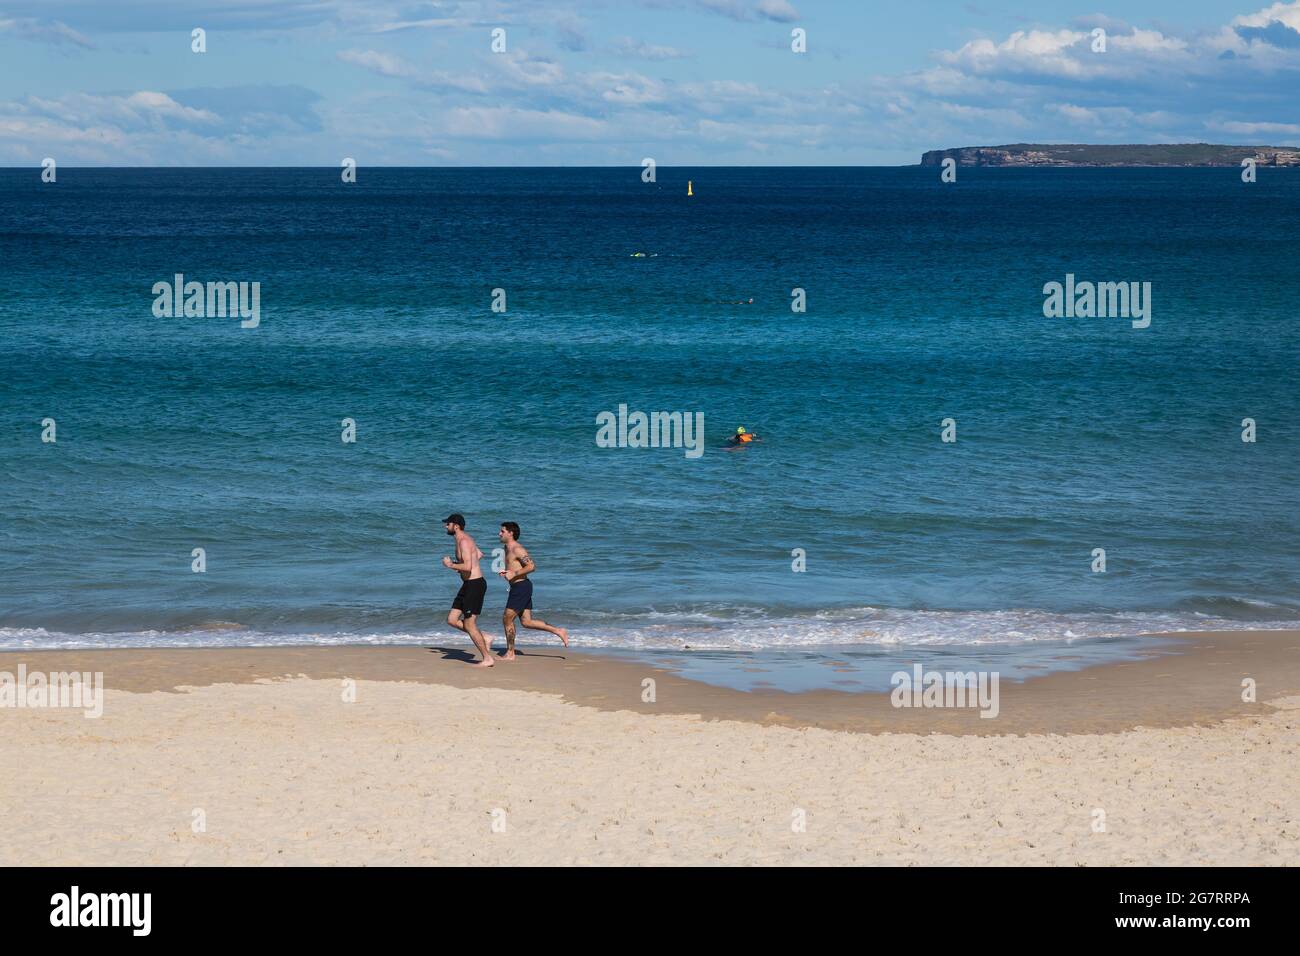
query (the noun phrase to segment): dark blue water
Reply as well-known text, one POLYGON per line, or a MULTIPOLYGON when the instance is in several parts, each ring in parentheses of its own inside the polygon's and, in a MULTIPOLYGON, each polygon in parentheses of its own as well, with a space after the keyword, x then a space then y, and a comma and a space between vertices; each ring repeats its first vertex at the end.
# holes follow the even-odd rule
MULTIPOLYGON (((342 185, 337 170, 60 170, 57 184, 41 184, 38 170, 0 170, 0 409, 0 646, 418 640, 438 633, 457 582, 438 562, 450 544, 436 520, 457 509, 487 552, 501 520, 516 520, 536 561, 537 615, 571 628, 580 645, 738 647, 1013 644, 1199 627, 1281 625, 1299 622, 1300 277, 1294 257, 1300 174, 1267 169, 1249 186, 1232 170, 961 170, 959 184, 942 186, 934 169, 660 169, 658 184, 642 184, 638 169, 362 170, 356 185, 342 185), (1152 325, 1139 331, 1126 318, 1044 319, 1042 286, 1070 272, 1082 280, 1152 282, 1152 325), (179 273, 197 281, 260 281, 260 326, 244 330, 236 318, 154 317, 152 286, 179 273), (596 415, 619 408, 704 413, 707 449, 597 447, 596 415), (741 424, 765 440, 736 454, 719 446, 741 424), (791 288, 806 289, 807 313, 791 312, 791 288), (956 444, 940 441, 941 419, 957 420, 956 444), (344 417, 357 421, 356 444, 339 440, 344 417), (506 289, 508 312, 491 312, 492 289, 506 289), (191 572, 192 549, 206 548, 207 572, 191 572), (43 418, 57 421, 57 443, 41 442, 43 418), (1107 572, 1091 572, 1092 549, 1106 549, 1107 572), (1243 418, 1257 421, 1258 442, 1241 441, 1243 418), (806 551, 807 572, 791 571, 794 548, 806 551)), ((497 623, 506 588, 493 578, 484 619, 497 623)))

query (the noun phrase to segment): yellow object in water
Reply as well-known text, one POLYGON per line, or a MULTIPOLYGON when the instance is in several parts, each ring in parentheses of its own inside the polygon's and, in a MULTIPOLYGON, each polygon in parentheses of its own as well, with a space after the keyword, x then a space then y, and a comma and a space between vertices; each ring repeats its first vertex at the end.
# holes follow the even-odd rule
POLYGON ((693 195, 692 181, 688 180, 688 194, 687 192, 688 197, 693 195))

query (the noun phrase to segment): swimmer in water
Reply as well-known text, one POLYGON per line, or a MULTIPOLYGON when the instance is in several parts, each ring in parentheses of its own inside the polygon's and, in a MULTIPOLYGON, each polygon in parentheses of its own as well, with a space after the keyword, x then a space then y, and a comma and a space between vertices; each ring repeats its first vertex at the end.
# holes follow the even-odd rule
POLYGON ((728 439, 727 444, 736 447, 755 442, 762 440, 758 436, 748 432, 743 426, 739 426, 732 437, 728 439))

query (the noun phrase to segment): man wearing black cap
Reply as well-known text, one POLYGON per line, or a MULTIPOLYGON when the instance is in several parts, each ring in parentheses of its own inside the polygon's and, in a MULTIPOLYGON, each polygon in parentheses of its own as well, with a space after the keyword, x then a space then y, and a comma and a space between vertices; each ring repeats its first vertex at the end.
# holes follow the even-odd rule
POLYGON ((468 634, 483 658, 475 667, 490 667, 494 664, 487 641, 478 629, 476 618, 481 613, 486 591, 486 582, 481 573, 479 562, 483 555, 472 538, 464 531, 465 519, 460 513, 453 513, 444 519, 445 532, 456 540, 456 561, 447 556, 442 559, 443 566, 456 571, 462 579, 462 584, 455 598, 447 619, 449 625, 468 634))

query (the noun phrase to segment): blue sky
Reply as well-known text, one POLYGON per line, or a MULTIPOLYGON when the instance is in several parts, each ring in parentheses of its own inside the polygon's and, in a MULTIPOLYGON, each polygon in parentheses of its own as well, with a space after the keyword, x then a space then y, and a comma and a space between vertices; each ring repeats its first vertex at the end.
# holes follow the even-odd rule
POLYGON ((336 165, 347 155, 366 165, 636 165, 647 155, 664 164, 914 164, 925 149, 1011 142, 1210 142, 1286 145, 1300 143, 1300 1, 1262 5, 1258 0, 1135 0, 1100 8, 1063 0, 863 2, 844 0, 407 0, 0 0, 0 165, 37 165, 48 155, 67 165, 336 165), (191 53, 191 29, 207 31, 207 53, 191 53), (807 53, 791 52, 791 30, 806 30, 807 53), (506 52, 491 52, 492 29, 505 29, 506 52), (1091 30, 1107 30, 1107 50, 1093 52, 1091 30))

